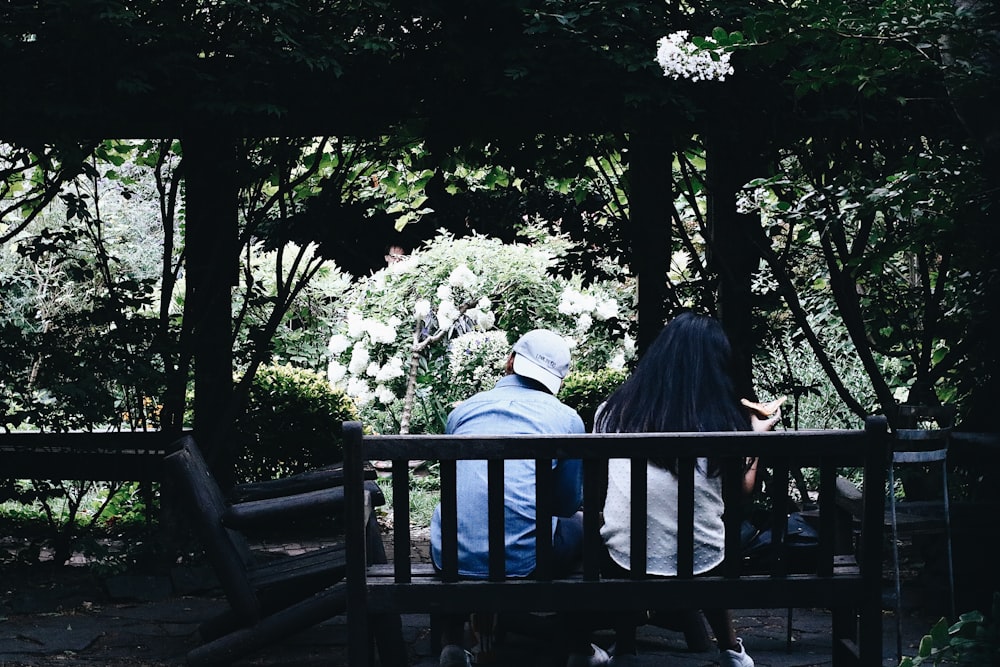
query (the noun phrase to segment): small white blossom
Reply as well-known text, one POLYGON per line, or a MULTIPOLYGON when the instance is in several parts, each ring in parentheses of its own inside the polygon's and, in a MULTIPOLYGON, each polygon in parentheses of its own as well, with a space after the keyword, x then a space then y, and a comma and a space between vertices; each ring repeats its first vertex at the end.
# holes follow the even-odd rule
POLYGON ((479 299, 477 304, 477 308, 482 311, 489 311, 492 305, 488 297, 484 296, 479 299))
POLYGON ((580 315, 577 321, 576 329, 578 333, 583 334, 589 330, 593 323, 593 319, 589 313, 584 313, 580 315))
POLYGON ((335 356, 339 355, 347 349, 350 345, 350 340, 345 336, 341 334, 334 334, 330 339, 328 345, 328 350, 331 355, 335 356))
POLYGON ((736 196, 736 208, 738 213, 743 214, 749 214, 759 211, 762 205, 766 201, 767 191, 763 188, 756 188, 751 191, 744 189, 739 191, 736 196))
POLYGON ((372 341, 376 343, 391 343, 396 340, 397 332, 394 326, 389 323, 384 323, 373 320, 366 320, 365 323, 367 332, 372 341))
POLYGON ((379 369, 375 376, 376 382, 386 382, 404 375, 402 360, 398 357, 392 357, 379 369))
POLYGON ((619 351, 608 361, 608 368, 615 370, 624 370, 626 361, 625 356, 623 351, 619 351))
POLYGON ((351 357, 348 366, 348 370, 355 375, 359 375, 363 373, 369 364, 370 359, 370 355, 366 347, 360 344, 356 344, 352 350, 351 357))
POLYGON ((332 386, 336 387, 346 374, 347 368, 336 361, 329 361, 327 372, 328 374, 328 380, 332 386))
POLYGON ((598 319, 602 321, 617 317, 619 313, 619 306, 616 300, 612 298, 608 298, 597 303, 594 311, 598 319))
POLYGON ((438 311, 438 318, 441 327, 447 329, 461 314, 455 304, 450 300, 443 300, 440 305, 438 311))
POLYGON ((348 383, 346 390, 347 394, 352 398, 356 405, 360 407, 369 403, 374 396, 367 382, 361 378, 352 378, 348 383))
POLYGON ((378 385, 373 393, 380 403, 387 405, 397 400, 396 396, 389 388, 384 385, 378 385))
POLYGON ((492 311, 488 311, 483 313, 478 321, 478 325, 483 331, 488 330, 493 328, 495 324, 496 320, 495 315, 492 311))
POLYGON ((471 271, 467 265, 463 264, 456 267, 450 274, 448 278, 448 284, 453 287, 459 287, 472 288, 478 281, 477 276, 471 271))
POLYGON ((452 292, 450 286, 446 284, 442 284, 437 288, 436 292, 436 296, 439 301, 449 301, 453 299, 452 292))
POLYGON ((347 321, 347 335, 351 340, 356 340, 364 334, 366 328, 365 321, 361 313, 356 310, 352 310, 347 313, 346 319, 347 321))
POLYGON ((558 307, 559 312, 568 315, 576 315, 582 313, 588 313, 593 311, 597 304, 596 298, 591 295, 582 293, 573 288, 567 288, 560 297, 560 301, 558 307))
POLYGON ((420 320, 425 320, 431 314, 431 302, 427 299, 420 299, 415 303, 414 310, 415 316, 420 320))
POLYGON ((374 362, 369 363, 365 371, 365 375, 372 377, 376 377, 381 369, 378 363, 373 361, 374 362))
POLYGON ((623 345, 625 350, 630 353, 635 351, 635 347, 636 343, 634 338, 626 334, 623 339, 623 345))

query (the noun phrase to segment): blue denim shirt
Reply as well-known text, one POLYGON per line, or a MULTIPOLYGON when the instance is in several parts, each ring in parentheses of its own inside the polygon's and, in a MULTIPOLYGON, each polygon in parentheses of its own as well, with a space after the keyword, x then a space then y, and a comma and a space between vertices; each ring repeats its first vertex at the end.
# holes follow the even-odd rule
MULTIPOLYGON (((507 375, 499 380, 493 389, 475 395, 464 401, 450 413, 445 431, 450 434, 490 435, 584 433, 585 429, 580 416, 550 393, 534 388, 531 383, 516 375, 507 375)), ((535 460, 507 460, 504 471, 506 571, 509 576, 527 576, 535 569, 535 460)), ((459 461, 457 466, 458 540, 459 573, 465 577, 484 578, 488 575, 487 465, 485 461, 459 461)), ((578 460, 552 461, 556 479, 555 511, 557 516, 571 516, 580 508, 582 501, 582 463, 578 460)), ((435 509, 431 524, 431 554, 435 565, 441 566, 440 506, 435 509)), ((553 531, 556 524, 555 516, 552 520, 553 531)))

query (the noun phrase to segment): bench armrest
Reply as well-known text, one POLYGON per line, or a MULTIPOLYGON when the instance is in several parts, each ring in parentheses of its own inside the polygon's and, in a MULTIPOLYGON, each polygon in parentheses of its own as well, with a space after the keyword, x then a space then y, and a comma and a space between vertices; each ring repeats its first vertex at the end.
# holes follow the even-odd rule
MULTIPOLYGON (((237 503, 230 506, 222 517, 222 523, 229 528, 240 530, 263 526, 293 519, 337 515, 343 513, 344 503, 344 490, 342 486, 332 488, 322 489, 272 498, 237 503)), ((366 481, 365 488, 372 507, 384 504, 385 498, 377 484, 372 481, 366 481)))
MULTIPOLYGON (((234 503, 238 503, 275 498, 342 486, 344 477, 342 464, 335 464, 277 479, 244 483, 235 486, 229 494, 229 500, 234 503)), ((366 465, 364 478, 373 481, 376 477, 376 470, 370 465, 366 465)))

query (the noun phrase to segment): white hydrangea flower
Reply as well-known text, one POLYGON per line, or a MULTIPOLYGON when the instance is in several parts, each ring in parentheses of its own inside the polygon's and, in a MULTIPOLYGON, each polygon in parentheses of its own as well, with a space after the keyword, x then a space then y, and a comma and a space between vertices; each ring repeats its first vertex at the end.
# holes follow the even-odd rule
POLYGON ((576 348, 578 344, 577 340, 575 338, 568 336, 562 336, 567 345, 571 350, 576 348))
POLYGON ((346 317, 347 325, 347 336, 352 340, 356 340, 364 334, 366 329, 365 320, 359 311, 353 309, 348 312, 346 317))
POLYGON ((372 377, 376 377, 381 369, 377 362, 371 361, 373 362, 369 363, 365 371, 365 375, 372 377))
POLYGON ((331 360, 328 365, 327 374, 328 372, 328 380, 331 385, 332 386, 336 387, 344 377, 347 371, 346 367, 336 361, 331 360))
POLYGON ((627 334, 623 338, 623 345, 625 350, 630 353, 634 352, 636 343, 635 339, 627 334))
POLYGON ((374 394, 378 401, 384 405, 388 405, 397 400, 396 396, 389 388, 384 385, 378 385, 375 390, 374 394))
POLYGON ((448 284, 453 287, 464 288, 470 289, 477 284, 478 280, 477 276, 471 271, 467 265, 461 264, 454 269, 450 274, 448 278, 448 284))
POLYGON ((593 296, 579 291, 570 287, 565 290, 561 296, 558 306, 559 313, 570 315, 576 315, 582 313, 588 313, 594 311, 597 305, 597 299, 593 296))
POLYGON ((328 351, 333 356, 341 355, 350 346, 350 340, 345 336, 341 334, 335 334, 331 336, 328 345, 328 351))
POLYGON ((608 298, 597 303, 594 311, 598 319, 602 321, 617 317, 619 313, 619 306, 616 300, 612 298, 608 298))
POLYGON ((462 314, 451 300, 443 300, 439 307, 437 316, 441 327, 445 329, 449 328, 454 321, 462 314))
POLYGON ((480 328, 485 331, 493 328, 495 324, 496 320, 495 314, 491 311, 483 312, 477 323, 480 328))
POLYGON ((490 300, 487 296, 482 296, 479 300, 477 304, 477 308, 481 311, 485 312, 490 310, 492 305, 490 300))
POLYGON ((579 298, 579 292, 572 288, 567 288, 561 296, 557 308, 560 313, 568 315, 575 315, 578 311, 576 310, 579 298))
POLYGON ((436 292, 436 296, 439 301, 449 301, 453 299, 452 292, 450 286, 446 284, 442 284, 437 288, 436 292))
POLYGON ((583 334, 587 332, 591 327, 593 323, 593 317, 588 313, 582 313, 579 317, 577 321, 576 329, 578 333, 583 334))
POLYGON ((609 361, 608 364, 608 368, 612 369, 617 371, 624 370, 626 362, 625 357, 624 351, 619 350, 609 361))
POLYGON ((425 320, 431 314, 431 302, 427 299, 418 299, 414 307, 414 315, 420 320, 425 320))
POLYGON ((365 323, 367 332, 372 341, 376 343, 391 343, 396 340, 397 332, 394 326, 390 323, 383 323, 376 320, 366 320, 365 323))
POLYGON ((392 357, 379 369, 375 376, 376 382, 386 382, 404 375, 403 365, 402 360, 398 357, 392 357))
POLYGON ((373 399, 374 395, 366 381, 362 378, 352 378, 348 383, 346 390, 347 394, 351 397, 355 404, 360 407, 366 405, 373 399))
POLYGON ((351 357, 348 367, 349 372, 355 375, 359 375, 363 373, 369 364, 370 356, 368 349, 364 345, 356 344, 352 350, 351 357))
MULTIPOLYGON (((731 54, 720 47, 710 50, 702 49, 687 41, 689 35, 687 31, 677 31, 658 40, 656 59, 664 71, 664 75, 676 79, 684 78, 692 81, 711 80, 723 81, 727 75, 733 74, 734 70, 730 62, 731 54)), ((712 42, 712 38, 706 38, 707 42, 712 42)))

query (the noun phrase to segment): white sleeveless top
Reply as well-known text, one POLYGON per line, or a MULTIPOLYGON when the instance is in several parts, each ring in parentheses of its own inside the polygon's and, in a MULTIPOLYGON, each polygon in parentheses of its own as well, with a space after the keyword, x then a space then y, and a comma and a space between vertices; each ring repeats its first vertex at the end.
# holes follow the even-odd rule
MULTIPOLYGON (((677 479, 671 471, 647 463, 647 574, 673 576, 677 575, 677 479)), ((706 572, 722 563, 724 555, 724 535, 722 485, 720 476, 707 477, 707 459, 699 458, 695 473, 694 560, 693 573, 698 574, 706 572)), ((630 569, 630 461, 622 459, 609 460, 607 496, 604 507, 604 523, 601 534, 613 560, 623 568, 630 569)))

